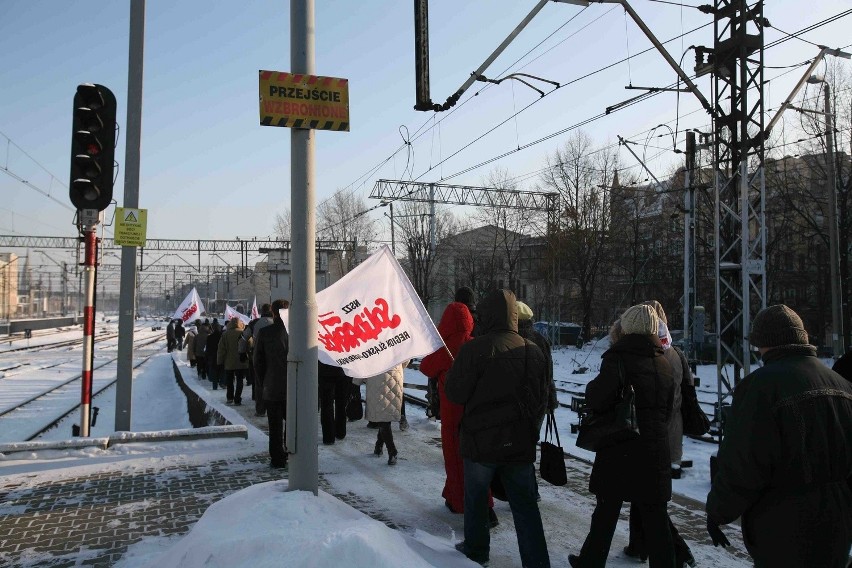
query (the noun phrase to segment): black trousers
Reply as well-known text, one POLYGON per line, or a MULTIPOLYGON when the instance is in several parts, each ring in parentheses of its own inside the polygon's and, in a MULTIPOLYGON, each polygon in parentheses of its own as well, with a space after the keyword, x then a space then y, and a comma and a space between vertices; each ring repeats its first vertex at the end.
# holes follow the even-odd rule
POLYGON ((347 421, 346 408, 351 391, 352 379, 348 377, 338 377, 328 378, 322 377, 318 379, 319 391, 320 421, 323 442, 327 444, 333 443, 337 439, 343 439, 346 435, 346 425, 347 421))
MULTIPOLYGON (((637 505, 631 503, 629 517, 629 547, 640 555, 646 555, 646 550, 645 537, 643 525, 641 518, 641 511, 637 505)), ((674 525, 669 516, 669 528, 671 533, 676 559, 682 561, 691 555, 691 550, 674 525)))
MULTIPOLYGON (((617 499, 604 499, 598 496, 596 507, 592 515, 591 527, 581 550, 581 565, 585 568, 604 568, 623 502, 617 499)), ((652 504, 636 503, 643 527, 650 564, 650 568, 674 568, 674 550, 670 530, 666 503, 656 503, 652 504)))
POLYGON ((270 401, 265 401, 269 430, 269 450, 272 466, 284 466, 287 462, 287 454, 285 450, 284 438, 286 413, 286 401, 270 401))
POLYGON ((387 447, 389 456, 397 455, 397 449, 394 443, 391 425, 391 422, 378 422, 378 429, 376 447, 377 449, 381 449, 385 444, 387 447))
POLYGON ((244 369, 225 370, 227 390, 226 395, 227 400, 231 401, 232 400, 236 403, 241 404, 243 385, 243 380, 245 377, 246 370, 244 369))

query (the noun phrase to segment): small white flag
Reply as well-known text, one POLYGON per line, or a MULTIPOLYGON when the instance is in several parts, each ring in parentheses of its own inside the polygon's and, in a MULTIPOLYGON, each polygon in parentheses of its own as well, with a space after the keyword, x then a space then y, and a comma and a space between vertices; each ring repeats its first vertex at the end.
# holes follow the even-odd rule
POLYGON ((236 317, 241 320, 245 324, 249 324, 250 320, 249 316, 241 313, 231 307, 226 305, 224 315, 225 323, 236 317))
POLYGON ((252 320, 257 319, 260 317, 256 301, 256 294, 253 301, 253 304, 251 310, 251 318, 252 320))
POLYGON ((193 321, 206 311, 195 288, 194 287, 191 291, 179 306, 171 319, 179 319, 184 322, 193 321))

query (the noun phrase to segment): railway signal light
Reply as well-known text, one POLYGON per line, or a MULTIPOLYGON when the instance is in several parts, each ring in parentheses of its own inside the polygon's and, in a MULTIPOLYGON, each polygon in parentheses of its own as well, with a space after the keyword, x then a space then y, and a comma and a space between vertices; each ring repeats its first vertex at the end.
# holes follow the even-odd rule
POLYGON ((108 207, 112 200, 117 107, 115 97, 109 89, 101 85, 87 83, 78 86, 74 99, 72 135, 70 182, 69 189, 71 202, 79 210, 90 209, 102 211, 108 207))

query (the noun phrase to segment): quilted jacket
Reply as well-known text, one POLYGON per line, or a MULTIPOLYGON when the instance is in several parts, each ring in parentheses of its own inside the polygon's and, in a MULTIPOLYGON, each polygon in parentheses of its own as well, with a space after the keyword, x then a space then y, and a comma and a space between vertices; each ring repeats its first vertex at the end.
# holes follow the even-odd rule
POLYGON ((400 421, 401 413, 403 390, 403 380, 404 368, 408 365, 408 360, 381 374, 366 378, 352 378, 354 385, 366 384, 366 419, 371 422, 391 422, 400 421))

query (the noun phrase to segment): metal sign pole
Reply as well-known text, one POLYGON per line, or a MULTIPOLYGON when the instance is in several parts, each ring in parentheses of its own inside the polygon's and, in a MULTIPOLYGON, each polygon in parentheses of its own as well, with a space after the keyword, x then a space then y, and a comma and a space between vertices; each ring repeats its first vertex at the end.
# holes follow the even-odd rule
POLYGON ((85 247, 83 277, 85 281, 85 286, 84 327, 83 353, 81 383, 81 417, 80 436, 87 438, 90 434, 90 415, 93 375, 93 358, 95 315, 94 299, 96 282, 97 236, 96 232, 98 211, 94 210, 85 210, 81 212, 83 217, 94 215, 95 221, 88 220, 81 223, 85 247))

